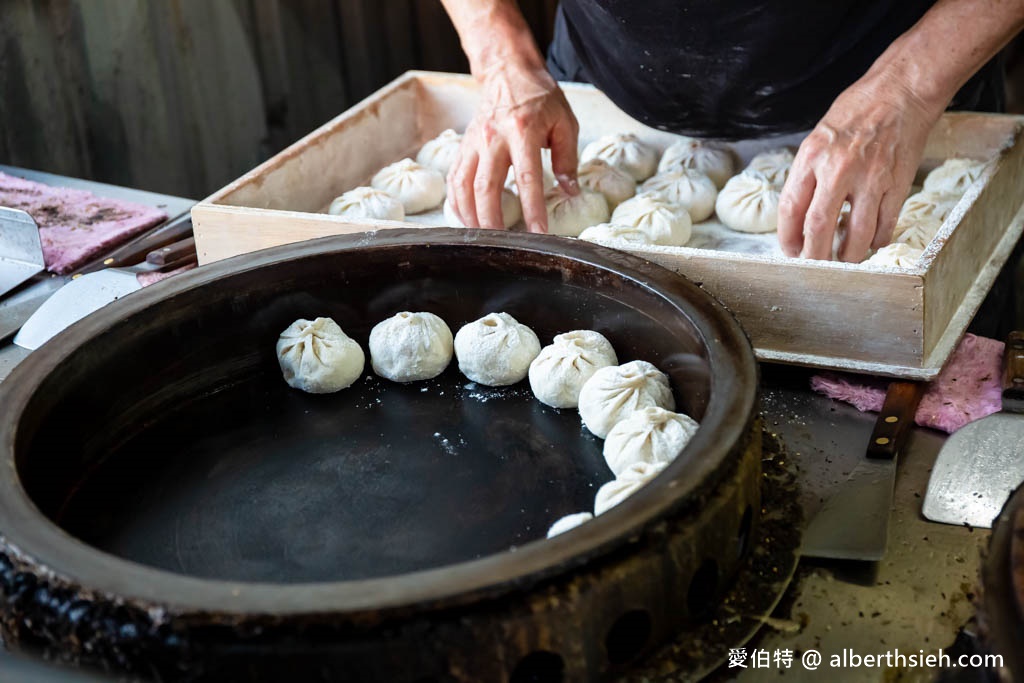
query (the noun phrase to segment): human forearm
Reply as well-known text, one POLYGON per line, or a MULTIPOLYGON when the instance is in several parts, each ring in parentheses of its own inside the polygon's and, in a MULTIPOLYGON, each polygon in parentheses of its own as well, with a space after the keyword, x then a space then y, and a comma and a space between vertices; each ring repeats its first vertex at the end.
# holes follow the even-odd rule
POLYGON ((519 65, 529 69, 544 69, 544 59, 515 0, 441 0, 458 32, 462 46, 469 60, 471 72, 478 78, 482 78, 488 71, 500 66, 519 65))
POLYGON ((578 125, 562 92, 545 67, 545 62, 515 0, 441 0, 458 32, 473 74, 480 86, 480 100, 476 114, 467 127, 458 157, 448 175, 448 196, 452 209, 467 227, 501 228, 503 224, 500 199, 509 168, 513 167, 525 224, 531 232, 547 232, 547 216, 544 195, 541 148, 551 148, 552 169, 560 184, 573 194, 579 190, 576 181, 578 125))
POLYGON ((929 111, 939 113, 947 107, 959 89, 1024 27, 1024 0, 939 0, 914 26, 895 41, 876 61, 863 79, 881 76, 896 79, 929 111))
POLYGON ((779 241, 785 254, 827 260, 832 252, 833 236, 844 200, 852 206, 848 227, 838 256, 845 261, 861 261, 870 247, 877 249, 890 242, 901 207, 918 167, 929 133, 958 90, 1024 26, 1024 0, 939 0, 915 25, 891 44, 862 77, 841 93, 798 151, 780 200, 779 241))

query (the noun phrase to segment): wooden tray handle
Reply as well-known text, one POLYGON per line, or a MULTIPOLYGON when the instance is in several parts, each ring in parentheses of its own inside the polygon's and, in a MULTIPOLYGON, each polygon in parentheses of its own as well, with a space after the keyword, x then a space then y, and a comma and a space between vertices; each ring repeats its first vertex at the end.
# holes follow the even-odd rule
POLYGON ((1024 331, 1013 331, 1007 336, 1004 354, 1004 364, 1002 402, 1002 411, 1017 413, 1024 413, 1024 331))

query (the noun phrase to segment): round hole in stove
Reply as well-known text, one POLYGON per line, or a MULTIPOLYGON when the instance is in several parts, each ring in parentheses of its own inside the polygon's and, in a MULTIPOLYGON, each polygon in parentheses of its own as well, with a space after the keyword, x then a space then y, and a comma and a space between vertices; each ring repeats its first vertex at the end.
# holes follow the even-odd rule
POLYGON ((522 658, 516 666, 509 679, 509 683, 561 683, 564 679, 564 662, 561 656, 549 651, 539 650, 531 653, 522 658))
POLYGON ((609 661, 614 666, 625 664, 633 660, 642 652, 649 642, 652 631, 652 624, 650 614, 645 610, 636 609, 628 611, 620 616, 613 624, 609 630, 606 638, 605 645, 609 661))
POLYGON ((711 558, 705 559, 691 580, 687 600, 688 607, 691 617, 698 618, 707 614, 715 604, 718 587, 718 563, 711 558))

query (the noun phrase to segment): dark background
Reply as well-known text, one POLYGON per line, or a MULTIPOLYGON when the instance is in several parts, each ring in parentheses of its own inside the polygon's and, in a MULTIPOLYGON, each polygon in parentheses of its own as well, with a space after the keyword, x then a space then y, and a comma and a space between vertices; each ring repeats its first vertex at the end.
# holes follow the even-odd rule
MULTIPOLYGON (((0 162, 19 166, 195 198, 208 195, 410 68, 465 72, 467 68, 457 37, 438 0, 0 0, 0 162)), ((519 0, 541 46, 548 45, 556 0, 519 0)), ((1018 73, 1010 82, 1011 108, 1023 111, 1024 74, 1018 73)))
MULTIPOLYGON (((0 162, 14 165, 195 198, 204 197, 409 69, 468 71, 456 34, 438 0, 0 0, 0 162)), ((521 5, 542 45, 548 44, 556 0, 522 0, 521 5)))

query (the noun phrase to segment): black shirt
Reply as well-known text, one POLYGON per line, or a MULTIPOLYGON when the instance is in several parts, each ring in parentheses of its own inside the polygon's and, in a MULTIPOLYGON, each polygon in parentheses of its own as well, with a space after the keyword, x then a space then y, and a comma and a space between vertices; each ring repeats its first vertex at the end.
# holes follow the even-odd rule
MULTIPOLYGON (((878 56, 928 10, 933 0, 607 0, 561 0, 548 66, 559 79, 592 82, 629 114, 648 125, 678 133, 719 138, 750 138, 809 129, 821 118, 838 94, 867 71, 878 56)), ((1002 70, 992 63, 967 84, 953 104, 956 108, 998 110, 1002 100, 1002 70)))

